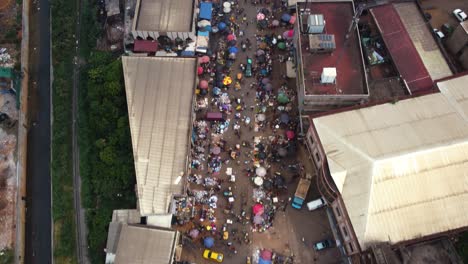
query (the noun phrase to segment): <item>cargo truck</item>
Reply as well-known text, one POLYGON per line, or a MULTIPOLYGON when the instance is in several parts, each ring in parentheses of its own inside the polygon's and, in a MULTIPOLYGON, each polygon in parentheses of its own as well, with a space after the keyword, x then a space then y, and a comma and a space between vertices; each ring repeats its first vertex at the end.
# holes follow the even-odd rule
POLYGON ((297 209, 301 209, 303 205, 307 195, 311 182, 311 178, 312 178, 310 174, 306 174, 306 177, 301 178, 295 193, 294 198, 292 202, 292 207, 296 208, 297 209))

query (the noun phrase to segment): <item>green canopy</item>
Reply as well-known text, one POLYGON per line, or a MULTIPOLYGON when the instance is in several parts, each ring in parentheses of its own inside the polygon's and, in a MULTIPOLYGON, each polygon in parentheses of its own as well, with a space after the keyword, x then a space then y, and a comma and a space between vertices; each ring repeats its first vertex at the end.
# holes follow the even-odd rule
POLYGON ((279 42, 277 45, 278 48, 283 50, 287 47, 286 46, 285 42, 279 42))
POLYGON ((11 80, 12 76, 12 68, 4 67, 0 67, 0 77, 5 78, 10 78, 11 80))
POLYGON ((281 92, 278 94, 277 101, 280 103, 288 103, 289 101, 289 99, 285 93, 281 92))

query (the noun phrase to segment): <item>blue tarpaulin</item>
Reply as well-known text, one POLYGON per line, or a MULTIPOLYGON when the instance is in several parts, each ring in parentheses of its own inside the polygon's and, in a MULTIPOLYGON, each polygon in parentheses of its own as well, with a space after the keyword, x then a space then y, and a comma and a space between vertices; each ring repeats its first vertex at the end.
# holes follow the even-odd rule
POLYGON ((207 31, 198 31, 198 36, 204 36, 208 37, 209 36, 209 32, 207 31))
POLYGON ((272 264, 272 261, 270 260, 265 260, 261 258, 259 258, 259 260, 258 264, 272 264))
POLYGON ((223 22, 220 22, 218 25, 219 30, 221 30, 221 31, 225 29, 227 25, 223 22))
POLYGON ((204 240, 204 246, 207 248, 211 248, 214 244, 214 238, 212 237, 206 237, 204 240))
POLYGON ((199 19, 202 20, 202 19, 211 20, 212 16, 212 3, 208 2, 204 2, 200 3, 200 8, 199 19))
POLYGON ((292 17, 288 14, 286 13, 282 15, 281 20, 285 22, 289 22, 291 18, 292 17))

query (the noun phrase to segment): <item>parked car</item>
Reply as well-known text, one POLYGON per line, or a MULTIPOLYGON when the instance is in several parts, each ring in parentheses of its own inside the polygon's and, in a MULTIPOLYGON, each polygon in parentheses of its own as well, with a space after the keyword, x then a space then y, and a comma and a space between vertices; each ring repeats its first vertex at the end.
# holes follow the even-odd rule
POLYGON ((466 13, 460 9, 455 9, 453 12, 454 16, 461 22, 465 21, 468 17, 466 13))
POLYGON ((332 240, 328 239, 326 239, 318 242, 314 243, 314 246, 313 246, 316 251, 320 251, 325 249, 333 247, 334 244, 332 240))
POLYGON ((438 38, 442 39, 445 38, 445 34, 441 31, 435 28, 433 29, 434 33, 438 36, 438 38))
POLYGON ((219 263, 223 262, 223 259, 224 257, 222 253, 218 253, 210 250, 209 249, 205 249, 203 253, 203 257, 206 259, 211 260, 213 260, 219 263))
POLYGON ((326 203, 324 199, 320 198, 317 199, 309 202, 308 201, 307 206, 308 210, 311 211, 318 209, 326 205, 326 203))

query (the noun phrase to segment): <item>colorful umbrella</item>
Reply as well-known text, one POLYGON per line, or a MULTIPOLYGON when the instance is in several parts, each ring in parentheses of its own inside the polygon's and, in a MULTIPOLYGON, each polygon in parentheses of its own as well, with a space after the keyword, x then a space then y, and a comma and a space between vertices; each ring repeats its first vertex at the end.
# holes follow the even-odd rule
POLYGON ((256 53, 256 56, 260 56, 265 54, 265 51, 262 49, 258 49, 256 53))
POLYGON ((292 131, 290 130, 286 132, 286 135, 289 140, 290 140, 294 139, 295 135, 296 134, 292 131))
POLYGON ((258 114, 256 118, 257 118, 257 120, 261 122, 265 121, 266 117, 264 114, 258 114))
POLYGON ((203 71, 203 67, 199 66, 197 69, 197 71, 198 75, 199 75, 203 74, 204 70, 203 71))
POLYGON ((213 247, 214 243, 214 238, 212 237, 206 237, 204 240, 204 245, 206 248, 210 248, 213 247))
POLYGON ((282 50, 283 50, 287 47, 286 46, 285 42, 279 42, 277 45, 278 48, 282 50))
POLYGON ((199 84, 199 88, 202 89, 207 89, 208 87, 208 81, 204 80, 200 80, 199 84))
POLYGON ((291 17, 289 21, 290 24, 294 24, 296 20, 296 16, 291 16, 291 17))
POLYGON ((226 23, 222 22, 221 21, 218 25, 218 29, 222 31, 222 30, 226 29, 227 26, 226 23))
POLYGON ((204 27, 209 26, 211 25, 210 21, 206 20, 202 20, 197 23, 198 27, 204 27))
POLYGON ((280 22, 277 20, 273 20, 272 22, 272 26, 276 26, 274 27, 279 26, 280 22))
POLYGON ((271 83, 266 83, 268 84, 265 84, 263 88, 267 91, 271 91, 273 87, 271 83))
POLYGON ((262 204, 259 203, 255 204, 252 208, 254 216, 255 215, 260 215, 264 213, 264 206, 262 204))
POLYGON ((231 34, 230 33, 227 37, 227 41, 231 41, 236 39, 235 35, 231 34))
POLYGON ((263 179, 260 177, 256 177, 254 180, 255 185, 260 186, 263 184, 263 179))
POLYGON ((198 237, 199 233, 200 233, 198 229, 193 229, 189 232, 189 236, 193 238, 194 239, 198 237))
POLYGON ((237 54, 238 52, 238 48, 234 46, 232 48, 231 46, 228 50, 230 54, 231 53, 237 54))
POLYGON ((267 172, 265 168, 263 167, 260 167, 256 168, 256 175, 261 177, 265 176, 267 172))
POLYGON ((211 152, 213 153, 211 154, 218 155, 222 152, 221 151, 220 147, 215 147, 213 148, 212 148, 211 152))
POLYGON ((265 249, 261 251, 260 256, 262 259, 267 260, 267 261, 272 259, 272 251, 265 249))
POLYGON ((265 84, 270 83, 270 79, 268 78, 262 78, 262 82, 261 80, 262 84, 265 84))
POLYGON ((209 56, 205 56, 207 55, 203 56, 199 59, 199 62, 203 64, 204 63, 208 63, 210 60, 209 56))
MULTIPOLYGON (((286 38, 290 39, 293 38, 294 34, 294 30, 292 29, 291 29, 289 31, 288 29, 285 33, 286 35, 285 39, 286 38)), ((283 36, 284 38, 284 33, 283 36)))
POLYGON ((256 18, 257 18, 258 21, 263 20, 265 19, 265 15, 262 13, 258 13, 256 18))
POLYGON ((256 215, 255 217, 254 215, 253 222, 255 224, 260 225, 262 224, 264 220, 262 216, 258 215, 256 215))
POLYGON ((278 94, 277 101, 280 103, 285 104, 283 103, 288 103, 289 101, 289 99, 286 94, 285 94, 281 92, 281 93, 278 94))
POLYGON ((231 77, 227 76, 223 79, 223 84, 225 85, 229 85, 233 82, 232 81, 231 77))
POLYGON ((292 17, 288 14, 286 13, 282 15, 281 20, 285 22, 289 22, 291 18, 292 17))

